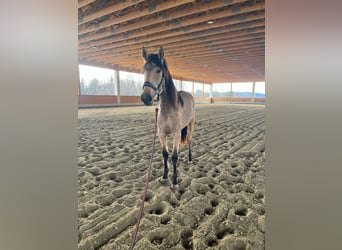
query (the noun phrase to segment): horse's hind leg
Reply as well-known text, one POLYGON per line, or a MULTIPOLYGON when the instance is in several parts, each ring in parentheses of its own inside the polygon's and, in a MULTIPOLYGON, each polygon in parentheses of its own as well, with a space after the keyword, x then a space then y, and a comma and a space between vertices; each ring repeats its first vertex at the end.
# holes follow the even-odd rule
POLYGON ((188 158, 188 164, 192 164, 192 157, 191 144, 191 140, 189 143, 188 158))
POLYGON ((172 180, 171 189, 173 189, 173 190, 178 188, 177 179, 177 170, 178 152, 179 146, 181 139, 181 133, 177 134, 176 133, 173 137, 173 149, 172 154, 173 172, 173 176, 172 180))
POLYGON ((160 180, 161 183, 164 184, 167 182, 168 176, 168 156, 167 141, 166 136, 162 135, 160 135, 160 140, 162 149, 162 153, 164 162, 164 170, 162 178, 160 180))
POLYGON ((188 158, 188 163, 191 164, 192 162, 192 153, 191 148, 192 134, 194 126, 195 120, 195 118, 193 117, 188 126, 188 131, 187 140, 189 145, 188 158))

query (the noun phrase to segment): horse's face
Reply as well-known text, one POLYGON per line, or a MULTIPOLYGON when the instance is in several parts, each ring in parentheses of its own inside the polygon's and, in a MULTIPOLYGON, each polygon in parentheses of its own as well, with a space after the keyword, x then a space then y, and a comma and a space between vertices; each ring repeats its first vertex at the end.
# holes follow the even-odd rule
POLYGON ((157 93, 157 89, 162 80, 163 74, 163 72, 160 64, 162 63, 163 58, 163 54, 162 47, 159 51, 159 54, 149 55, 148 56, 147 52, 145 48, 143 48, 142 52, 145 63, 143 70, 144 74, 144 83, 143 92, 141 96, 141 100, 145 105, 150 106, 153 104, 153 99, 154 97, 157 93), (152 85, 154 86, 147 86, 149 85, 153 84, 152 85), (152 58, 156 59, 158 60, 152 60, 154 59, 152 58))
MULTIPOLYGON (((162 73, 162 69, 152 63, 148 63, 144 68, 144 82, 146 83, 150 83, 157 89, 162 79, 163 74, 162 73)), ((142 100, 144 104, 149 106, 153 104, 153 99, 154 97, 157 93, 157 91, 151 87, 145 85, 143 88, 143 92, 141 96, 141 100, 142 100)))

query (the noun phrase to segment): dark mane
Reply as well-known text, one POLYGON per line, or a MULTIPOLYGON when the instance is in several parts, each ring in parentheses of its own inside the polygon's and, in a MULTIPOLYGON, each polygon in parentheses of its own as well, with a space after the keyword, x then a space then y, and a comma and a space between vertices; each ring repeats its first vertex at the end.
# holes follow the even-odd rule
POLYGON ((178 101, 178 92, 175 86, 168 68, 165 58, 164 59, 163 64, 160 60, 158 55, 156 54, 149 54, 148 57, 148 59, 144 66, 144 68, 147 64, 152 63, 156 65, 162 69, 164 78, 165 80, 165 86, 167 95, 170 102, 174 109, 175 108, 176 108, 178 101))

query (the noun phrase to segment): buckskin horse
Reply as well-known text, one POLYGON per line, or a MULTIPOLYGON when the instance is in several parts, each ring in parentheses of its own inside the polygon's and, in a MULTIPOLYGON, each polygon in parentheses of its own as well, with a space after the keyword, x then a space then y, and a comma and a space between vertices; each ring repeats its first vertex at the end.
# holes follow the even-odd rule
POLYGON ((163 47, 160 47, 156 54, 148 54, 147 50, 143 46, 142 51, 142 55, 145 63, 143 67, 144 77, 143 92, 141 96, 142 101, 146 106, 151 106, 156 95, 160 98, 160 104, 157 122, 158 130, 164 163, 164 173, 160 180, 161 184, 166 184, 168 179, 168 159, 169 155, 167 143, 167 136, 171 134, 173 138, 172 160, 173 166, 173 174, 171 188, 173 190, 178 188, 177 179, 177 166, 179 146, 188 144, 188 163, 192 163, 191 141, 195 120, 195 109, 193 96, 187 92, 183 91, 177 91, 166 63, 163 47))

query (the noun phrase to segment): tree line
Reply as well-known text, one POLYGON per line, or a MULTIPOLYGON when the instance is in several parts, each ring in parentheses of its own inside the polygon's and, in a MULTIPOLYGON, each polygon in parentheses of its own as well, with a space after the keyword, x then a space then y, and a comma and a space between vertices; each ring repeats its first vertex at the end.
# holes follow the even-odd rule
MULTIPOLYGON (((100 82, 97 78, 92 78, 94 79, 90 80, 89 84, 86 84, 85 80, 82 78, 80 82, 80 93, 83 95, 116 95, 117 93, 117 87, 113 77, 111 76, 109 80, 100 82)), ((124 96, 136 96, 141 94, 142 88, 142 83, 135 82, 134 80, 128 79, 120 79, 120 94, 124 96)))

